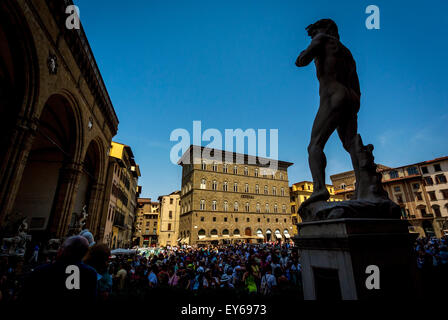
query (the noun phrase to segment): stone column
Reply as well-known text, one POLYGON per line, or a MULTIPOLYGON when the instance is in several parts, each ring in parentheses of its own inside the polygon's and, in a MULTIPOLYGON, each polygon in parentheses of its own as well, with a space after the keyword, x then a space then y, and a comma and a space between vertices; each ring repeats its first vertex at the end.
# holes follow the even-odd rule
POLYGON ((23 173, 27 163, 29 153, 31 149, 37 130, 37 119, 19 118, 12 135, 11 134, 9 145, 1 152, 5 152, 4 161, 0 165, 0 224, 13 209, 17 193, 21 183, 23 173))
POLYGON ((94 236, 96 241, 98 237, 98 226, 100 218, 102 211, 102 204, 104 196, 104 183, 96 183, 92 185, 90 192, 90 196, 88 208, 88 215, 86 227, 90 230, 94 236))
POLYGON ((57 190, 54 201, 51 218, 49 225, 48 231, 51 236, 58 237, 64 237, 67 233, 78 188, 82 171, 82 163, 74 162, 67 163, 61 168, 59 178, 57 190))

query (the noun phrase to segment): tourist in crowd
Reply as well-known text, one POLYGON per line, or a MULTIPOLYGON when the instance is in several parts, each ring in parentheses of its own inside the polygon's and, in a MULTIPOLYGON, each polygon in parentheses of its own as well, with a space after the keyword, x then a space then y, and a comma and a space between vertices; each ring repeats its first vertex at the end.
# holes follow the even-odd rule
POLYGON ((38 267, 26 278, 23 293, 23 299, 32 302, 40 301, 45 302, 53 301, 72 302, 80 301, 87 302, 95 301, 97 293, 97 272, 91 267, 83 263, 82 260, 89 248, 89 244, 85 237, 79 236, 73 236, 66 239, 58 253, 56 262, 38 267), (72 286, 78 288, 77 290, 72 290, 72 286), (75 269, 79 270, 79 274, 75 269))
POLYGON ((261 280, 261 284, 260 288, 263 295, 270 295, 273 293, 277 286, 277 281, 275 277, 272 273, 272 267, 273 266, 269 265, 265 267, 265 272, 261 280))
POLYGON ((97 273, 97 280, 98 297, 102 300, 106 300, 112 292, 112 277, 108 271, 108 263, 110 255, 110 250, 106 244, 95 244, 90 247, 88 252, 84 258, 84 263, 92 267, 97 273))
POLYGON ((254 273, 254 269, 253 269, 251 264, 247 263, 246 270, 243 276, 243 280, 244 282, 245 288, 249 294, 256 294, 258 291, 256 280, 257 279, 254 273))
POLYGON ((124 263, 121 263, 119 266, 118 270, 114 277, 114 278, 116 282, 117 283, 116 288, 118 291, 123 291, 125 288, 127 278, 128 274, 124 263))
POLYGON ((149 287, 152 288, 156 288, 158 285, 158 281, 159 283, 157 276, 158 268, 156 264, 154 264, 151 269, 150 274, 149 272, 148 279, 149 287))

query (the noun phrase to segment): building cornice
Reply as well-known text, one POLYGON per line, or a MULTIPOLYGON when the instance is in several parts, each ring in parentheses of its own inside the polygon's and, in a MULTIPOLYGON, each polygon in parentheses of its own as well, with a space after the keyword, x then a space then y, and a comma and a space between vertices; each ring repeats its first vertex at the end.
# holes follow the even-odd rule
POLYGON ((67 6, 74 5, 72 0, 46 0, 47 5, 58 27, 74 58, 77 63, 84 78, 95 99, 96 103, 105 117, 108 126, 113 136, 117 133, 119 122, 107 90, 92 51, 81 23, 80 30, 68 30, 65 26, 65 22, 67 17, 66 10, 67 6))
POLYGON ((257 166, 261 168, 266 167, 267 169, 272 162, 278 162, 278 168, 286 170, 290 166, 294 163, 278 160, 244 154, 217 149, 213 149, 202 146, 190 145, 190 146, 178 162, 179 165, 183 165, 185 161, 186 162, 193 165, 193 159, 197 152, 199 156, 202 156, 205 150, 212 158, 215 153, 221 154, 220 158, 222 162, 226 162, 229 158, 232 161, 228 164, 235 164, 250 165, 257 166))

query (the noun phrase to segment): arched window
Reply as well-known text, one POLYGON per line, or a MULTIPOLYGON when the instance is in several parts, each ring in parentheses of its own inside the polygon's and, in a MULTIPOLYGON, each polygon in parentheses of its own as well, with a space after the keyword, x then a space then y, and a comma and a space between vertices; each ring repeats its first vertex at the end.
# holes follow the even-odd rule
POLYGON ((234 235, 240 235, 240 233, 239 229, 234 229, 233 234, 234 235))
POLYGON ((218 184, 216 180, 213 180, 212 187, 213 190, 217 190, 218 184))
POLYGON ((229 236, 229 230, 227 229, 225 229, 222 231, 222 235, 225 236, 229 236))
POLYGON ((256 212, 259 213, 261 212, 260 205, 260 203, 257 203, 256 206, 256 212))
POLYGON ((265 205, 265 212, 268 213, 269 213, 269 205, 267 202, 265 205))
POLYGON ((228 183, 226 180, 223 185, 223 191, 228 191, 228 183))
POLYGON ((217 210, 217 202, 218 201, 214 200, 212 202, 212 210, 215 211, 217 210))
POLYGON ((200 200, 200 210, 205 210, 205 200, 200 200))
POLYGON ((248 173, 248 168, 246 165, 244 168, 244 175, 246 175, 247 177, 248 173))
POLYGON ((264 194, 266 194, 267 196, 268 192, 268 187, 269 186, 265 185, 264 190, 264 194))
POLYGON ((238 174, 238 167, 235 165, 233 169, 233 173, 236 174, 238 174))
POLYGON ((204 161, 203 160, 201 166, 202 170, 206 170, 206 162, 204 161))
POLYGON ((223 172, 226 173, 228 172, 228 166, 225 162, 223 165, 223 172))
POLYGON ((258 194, 259 194, 259 186, 260 185, 256 184, 255 189, 255 193, 258 194))
POLYGON ((278 213, 278 205, 276 204, 274 204, 274 213, 278 213))
POLYGON ((248 193, 249 191, 249 185, 247 182, 245 185, 245 192, 248 193))
POLYGON ((246 212, 247 212, 251 211, 249 210, 250 208, 250 206, 248 202, 246 202, 245 207, 246 212))
POLYGON ((234 211, 238 211, 238 202, 235 201, 234 204, 234 211))
POLYGON ((285 196, 285 191, 283 187, 281 189, 281 196, 285 196))
POLYGON ((216 172, 218 170, 218 166, 216 161, 214 162, 213 163, 213 168, 212 166, 213 170, 214 171, 216 172))
POLYGON ((282 237, 281 233, 279 229, 276 229, 274 233, 276 238, 280 240, 281 238, 282 240, 282 237))
POLYGON ((216 229, 212 229, 210 233, 211 236, 215 236, 215 238, 218 234, 218 231, 216 229))
POLYGON ((238 185, 235 181, 233 191, 236 192, 238 192, 238 185))
POLYGON ((257 167, 254 171, 254 176, 257 177, 258 177, 259 173, 258 169, 257 167))
POLYGON ((274 195, 278 194, 276 193, 276 189, 275 185, 272 189, 273 196, 274 195))
POLYGON ((228 201, 224 201, 223 205, 223 209, 224 211, 228 211, 228 201))
POLYGON ((202 178, 204 179, 201 179, 201 182, 200 189, 206 189, 206 179, 202 178))
POLYGON ((286 205, 282 205, 282 213, 286 213, 286 205))

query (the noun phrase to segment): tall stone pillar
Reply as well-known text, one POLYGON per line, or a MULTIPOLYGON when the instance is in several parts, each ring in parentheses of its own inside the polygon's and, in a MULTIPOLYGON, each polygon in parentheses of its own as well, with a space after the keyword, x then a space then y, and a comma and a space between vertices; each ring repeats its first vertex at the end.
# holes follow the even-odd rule
POLYGON ((21 183, 23 173, 27 163, 29 153, 31 149, 37 130, 37 120, 33 120, 26 118, 19 118, 13 133, 10 138, 9 145, 1 152, 5 152, 2 163, 0 163, 0 225, 4 220, 5 218, 13 209, 17 193, 21 183))
POLYGON ((61 168, 59 178, 58 186, 55 197, 52 212, 48 230, 51 236, 59 238, 66 236, 68 229, 76 196, 82 170, 82 163, 71 162, 66 164, 61 168))
POLYGON ((91 188, 90 198, 88 208, 88 215, 86 227, 90 230, 96 239, 99 237, 98 232, 99 223, 101 219, 102 209, 103 205, 104 189, 104 183, 94 183, 91 188))

